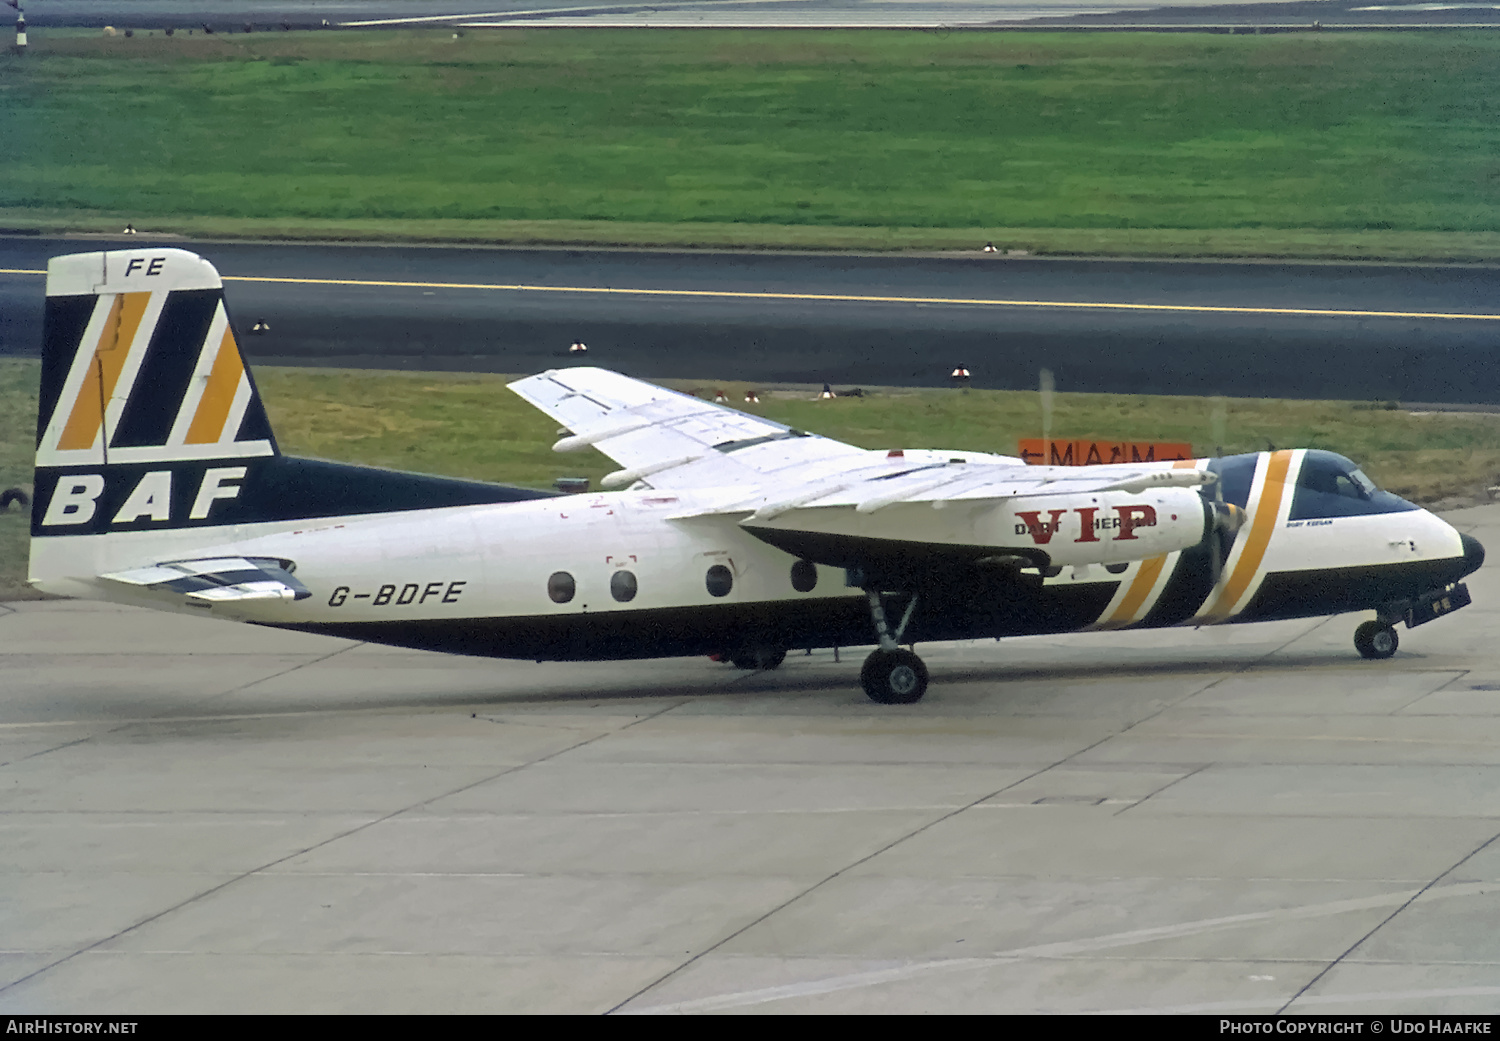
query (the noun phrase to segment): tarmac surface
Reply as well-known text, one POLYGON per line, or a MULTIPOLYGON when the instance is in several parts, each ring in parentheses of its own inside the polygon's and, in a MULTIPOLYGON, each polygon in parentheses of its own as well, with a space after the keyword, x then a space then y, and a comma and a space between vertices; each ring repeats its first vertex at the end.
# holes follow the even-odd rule
MULTIPOLYGON (((878 386, 947 386, 952 368, 967 367, 976 387, 1031 389, 1042 367, 1054 371, 1058 390, 1500 404, 1500 269, 1494 266, 1069 260, 984 255, 897 256, 613 250, 300 245, 171 241, 160 243, 198 251, 220 269, 246 354, 253 363, 531 374, 568 361, 567 345, 582 339, 591 363, 640 377, 878 386), (266 335, 246 334, 257 320, 270 324, 266 335)), ((151 245, 145 235, 124 239, 0 237, 0 355, 39 355, 46 259, 56 254, 151 245)))
MULTIPOLYGON (((747 675, 703 660, 549 666, 452 658, 72 601, 0 604, 0 1012, 905 1012, 1494 1013, 1500 1002, 1500 756, 1500 579, 1493 564, 1470 577, 1473 607, 1408 633, 1395 659, 1365 663, 1350 646, 1355 618, 923 646, 933 686, 918 706, 875 707, 857 689, 858 652, 792 657, 779 671, 747 675)), ((1492 547, 1500 543, 1500 505, 1447 515, 1492 547)))
POLYGON ((1350 26, 1373 27, 1396 24, 1423 27, 1500 21, 1495 8, 1487 3, 1369 3, 1364 0, 1282 0, 1245 4, 1217 4, 1194 0, 1158 0, 1149 6, 1127 0, 665 0, 585 3, 575 0, 196 0, 26 0, 23 6, 30 25, 156 29, 211 27, 220 32, 359 27, 386 28, 494 26, 805 27, 1011 28, 1040 23, 1063 29, 1123 26, 1155 28, 1257 26, 1304 30, 1350 26))

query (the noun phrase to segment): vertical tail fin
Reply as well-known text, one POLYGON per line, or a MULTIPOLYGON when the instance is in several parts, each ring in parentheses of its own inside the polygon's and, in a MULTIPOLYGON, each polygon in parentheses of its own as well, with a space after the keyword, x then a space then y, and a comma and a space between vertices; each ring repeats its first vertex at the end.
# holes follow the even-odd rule
POLYGON ((205 259, 178 249, 137 249, 61 256, 49 262, 31 531, 30 580, 38 588, 70 595, 98 595, 97 576, 126 583, 141 565, 184 560, 196 551, 267 531, 267 525, 529 499, 549 493, 284 456, 278 451, 262 403, 232 331, 219 275, 205 259))
POLYGON ((154 249, 78 254, 51 259, 48 268, 41 405, 38 422, 37 468, 262 456, 276 453, 265 414, 231 329, 218 273, 202 258, 178 249, 154 249))
POLYGON ((241 355, 226 310, 220 276, 206 260, 183 250, 158 248, 78 254, 53 258, 48 266, 32 527, 32 536, 92 534, 109 531, 211 524, 213 507, 228 497, 252 460, 278 455, 260 398, 241 355))

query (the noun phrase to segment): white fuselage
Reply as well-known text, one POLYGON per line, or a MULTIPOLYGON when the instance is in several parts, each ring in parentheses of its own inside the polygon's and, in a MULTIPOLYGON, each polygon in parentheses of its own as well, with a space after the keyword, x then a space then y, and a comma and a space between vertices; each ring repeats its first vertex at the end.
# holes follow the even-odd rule
MULTIPOLYGON (((818 565, 815 585, 799 590, 790 578, 794 557, 763 542, 724 515, 680 516, 693 513, 693 495, 635 490, 311 521, 34 539, 32 572, 43 591, 164 607, 160 597, 95 577, 151 559, 164 560, 208 553, 280 558, 296 562, 296 576, 313 594, 303 601, 255 601, 177 608, 230 619, 287 625, 595 616, 643 611, 861 598, 861 590, 846 586, 844 569, 818 565), (711 591, 707 573, 716 566, 727 569, 732 581, 711 591), (559 573, 571 579, 572 595, 561 603, 554 597, 559 573)), ((1287 521, 1290 493, 1271 502, 1262 481, 1252 490, 1246 523, 1224 563, 1219 583, 1181 621, 1233 621, 1250 605, 1268 574, 1341 571, 1462 557, 1459 534, 1426 510, 1306 521, 1287 521)), ((1105 585, 1088 617, 1074 618, 1074 628, 1126 627, 1146 620, 1177 570, 1183 550, 1176 549, 1104 567, 1098 554, 1045 578, 1044 593, 1105 585)), ((902 513, 922 513, 950 525, 962 508, 934 511, 924 505, 872 515, 871 524, 896 527, 902 513)), ((1065 544, 1077 546, 1081 531, 1070 531, 1065 544)), ((1079 547, 1094 554, 1097 542, 1079 547)))

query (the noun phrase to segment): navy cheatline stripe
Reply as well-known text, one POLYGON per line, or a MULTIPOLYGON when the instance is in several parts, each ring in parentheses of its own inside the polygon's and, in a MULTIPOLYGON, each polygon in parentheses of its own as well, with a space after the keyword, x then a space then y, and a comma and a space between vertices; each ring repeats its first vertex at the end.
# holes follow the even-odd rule
POLYGON ((1254 596, 1234 621, 1259 621, 1332 614, 1375 608, 1391 602, 1414 598, 1457 581, 1466 574, 1466 561, 1462 556, 1418 561, 1267 574, 1254 596))
POLYGON ((261 520, 297 519, 512 502, 552 497, 557 493, 496 484, 277 455, 252 468, 243 492, 234 504, 244 510, 244 519, 237 518, 233 509, 226 509, 224 523, 246 523, 261 520))
MULTIPOLYGON (((542 660, 619 660, 729 652, 757 644, 795 649, 838 646, 855 648, 876 643, 865 599, 856 595, 786 600, 505 617, 302 623, 276 627, 384 644, 480 656, 542 660)), ((1086 586, 1054 587, 1019 607, 1013 601, 993 600, 983 603, 926 599, 920 604, 904 637, 914 642, 1076 631, 1096 618, 1112 596, 1115 583, 1093 583, 1086 586)), ((332 585, 311 590, 314 598, 330 596, 332 585)), ((545 599, 545 589, 537 587, 537 600, 545 599)))
POLYGON ((97 296, 87 295, 48 297, 45 305, 42 358, 37 433, 38 445, 46 430, 96 304, 97 296))
POLYGON ((1196 613, 1213 589, 1212 549, 1201 543, 1182 552, 1171 575, 1157 600, 1139 624, 1144 627, 1170 626, 1186 621, 1196 613))
POLYGON ((150 341, 148 349, 110 442, 112 447, 156 446, 164 445, 180 410, 221 296, 221 290, 180 290, 169 293, 150 341))
POLYGON ((460 506, 505 503, 553 497, 554 492, 281 456, 242 458, 51 467, 36 470, 32 519, 32 536, 90 535, 111 532, 307 520, 460 506), (42 527, 41 520, 59 482, 81 475, 102 475, 106 484, 87 523, 42 527), (125 523, 111 523, 146 472, 168 470, 173 474, 169 520, 158 521, 145 517, 125 523), (234 498, 214 501, 206 518, 190 519, 190 509, 208 468, 245 467, 245 478, 230 482, 241 489, 234 498))

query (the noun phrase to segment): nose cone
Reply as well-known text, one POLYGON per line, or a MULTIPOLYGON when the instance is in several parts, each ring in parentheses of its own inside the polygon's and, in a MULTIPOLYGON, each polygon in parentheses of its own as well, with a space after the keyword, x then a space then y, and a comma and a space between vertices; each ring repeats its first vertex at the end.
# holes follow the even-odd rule
POLYGON ((1476 539, 1466 534, 1460 534, 1461 543, 1464 551, 1464 566, 1463 575, 1468 575, 1478 570, 1484 562, 1485 552, 1483 545, 1476 539))

